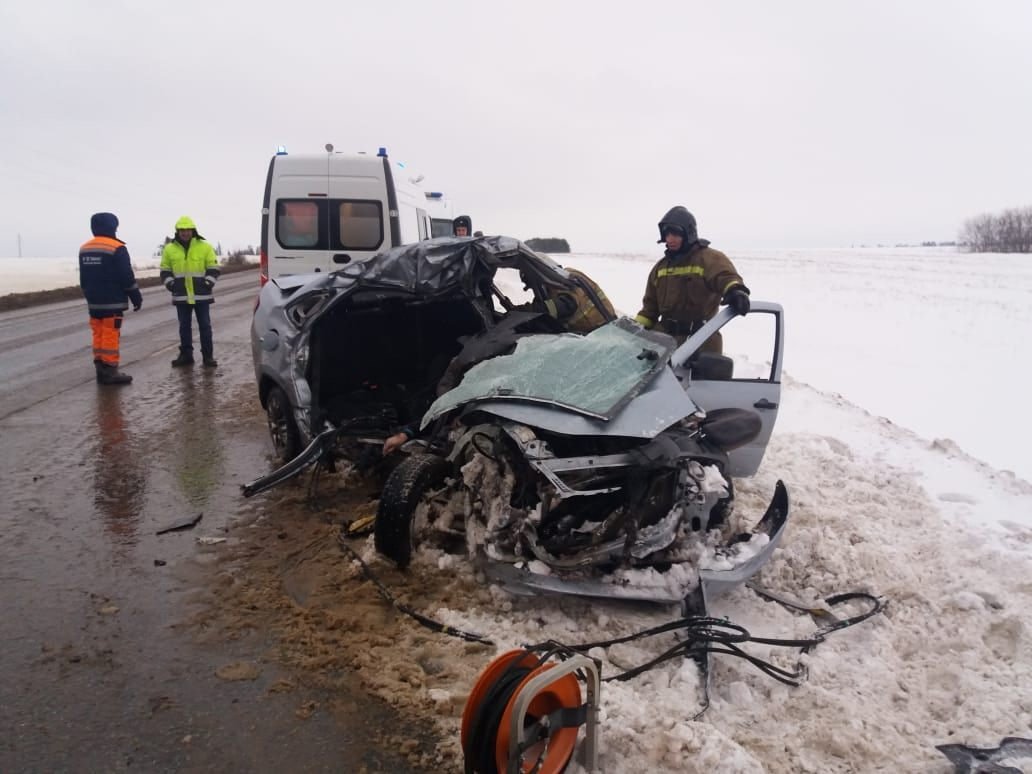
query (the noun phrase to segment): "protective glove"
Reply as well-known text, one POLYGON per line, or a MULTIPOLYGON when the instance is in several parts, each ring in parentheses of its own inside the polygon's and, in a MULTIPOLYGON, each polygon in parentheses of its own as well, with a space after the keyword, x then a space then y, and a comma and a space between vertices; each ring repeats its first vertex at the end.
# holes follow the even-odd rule
POLYGON ((138 303, 134 303, 132 307, 134 312, 135 311, 140 311, 140 310, 142 306, 142 300, 138 303))
POLYGON ((169 277, 164 280, 164 285, 166 289, 170 292, 172 292, 173 288, 174 277, 169 277))
POLYGON ((750 303, 749 292, 744 286, 736 285, 727 291, 723 299, 723 303, 728 305, 736 314, 744 316, 750 311, 750 303))

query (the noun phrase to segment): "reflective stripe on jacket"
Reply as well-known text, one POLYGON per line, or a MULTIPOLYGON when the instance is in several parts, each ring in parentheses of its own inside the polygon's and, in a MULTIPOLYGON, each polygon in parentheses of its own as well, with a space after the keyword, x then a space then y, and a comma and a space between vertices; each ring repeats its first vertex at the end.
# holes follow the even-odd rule
POLYGON ((685 253, 667 254, 652 268, 647 281, 642 308, 635 319, 647 327, 656 327, 678 337, 686 335, 714 316, 724 295, 732 286, 745 284, 729 258, 721 252, 706 246, 699 246, 685 253))
POLYGON ((166 244, 162 253, 160 278, 172 293, 173 304, 213 303, 213 287, 219 276, 218 260, 212 247, 204 240, 194 236, 187 249, 177 240, 173 240, 166 244))
POLYGON ((129 254, 124 242, 115 238, 104 236, 95 236, 80 247, 79 256, 79 283, 87 302, 90 316, 98 318, 117 316, 126 310, 130 299, 136 306, 142 302, 142 296, 134 275, 129 254))

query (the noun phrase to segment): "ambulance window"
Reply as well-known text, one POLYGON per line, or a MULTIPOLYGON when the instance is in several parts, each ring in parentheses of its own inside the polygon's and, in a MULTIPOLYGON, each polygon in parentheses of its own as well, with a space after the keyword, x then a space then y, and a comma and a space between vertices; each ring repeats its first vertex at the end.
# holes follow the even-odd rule
POLYGON ((276 238, 281 246, 289 248, 319 248, 319 230, 318 203, 310 200, 279 200, 277 204, 276 238))
POLYGON ((432 237, 453 236, 453 227, 451 219, 432 218, 431 223, 431 233, 432 237))
POLYGON ((355 201, 344 200, 332 202, 337 208, 337 246, 333 249, 356 250, 375 250, 382 244, 384 231, 381 204, 375 201, 355 201))

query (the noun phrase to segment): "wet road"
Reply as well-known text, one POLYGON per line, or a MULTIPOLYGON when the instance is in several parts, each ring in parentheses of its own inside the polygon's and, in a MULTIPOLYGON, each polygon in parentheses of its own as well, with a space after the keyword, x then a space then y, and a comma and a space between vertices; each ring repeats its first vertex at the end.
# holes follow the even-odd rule
POLYGON ((212 576, 211 568, 225 544, 201 544, 197 538, 236 537, 230 525, 247 519, 255 504, 239 497, 239 485, 269 468, 269 442, 253 387, 248 328, 257 286, 257 273, 247 271, 221 280, 212 316, 219 369, 171 369, 169 362, 178 348, 175 315, 163 288, 145 289, 143 311, 126 315, 121 365, 135 380, 127 387, 99 387, 94 380, 87 315, 82 301, 0 314, 0 642, 0 771, 407 771, 405 760, 375 744, 377 733, 394 722, 388 707, 359 695, 328 697, 304 686, 264 656, 270 635, 259 630, 228 642, 202 638, 188 622, 212 576), (195 529, 158 536, 155 531, 180 519, 203 514, 195 529))

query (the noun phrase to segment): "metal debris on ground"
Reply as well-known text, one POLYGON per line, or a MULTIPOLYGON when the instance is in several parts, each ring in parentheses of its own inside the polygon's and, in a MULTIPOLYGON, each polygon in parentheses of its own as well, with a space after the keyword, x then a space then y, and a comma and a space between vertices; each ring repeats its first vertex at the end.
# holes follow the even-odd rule
POLYGON ((181 531, 193 528, 203 518, 203 513, 199 513, 194 516, 187 517, 179 520, 157 531, 155 535, 162 535, 170 532, 181 531))

